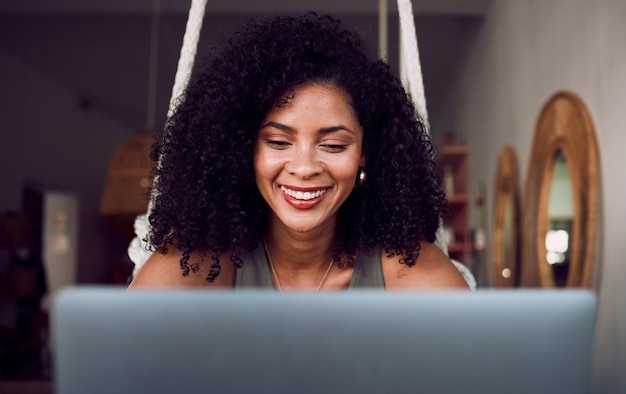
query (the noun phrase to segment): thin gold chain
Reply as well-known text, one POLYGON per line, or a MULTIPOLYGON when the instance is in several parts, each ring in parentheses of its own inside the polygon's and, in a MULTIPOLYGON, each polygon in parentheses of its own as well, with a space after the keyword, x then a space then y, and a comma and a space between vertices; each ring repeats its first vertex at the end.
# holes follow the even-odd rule
MULTIPOLYGON (((267 255, 272 274, 274 280, 277 288, 279 292, 283 291, 278 278, 272 259, 266 244, 265 240, 263 238, 263 243, 266 254, 267 255)), ((330 262, 323 277, 320 282, 315 291, 317 294, 325 282, 333 265, 334 260, 331 258, 330 262)))

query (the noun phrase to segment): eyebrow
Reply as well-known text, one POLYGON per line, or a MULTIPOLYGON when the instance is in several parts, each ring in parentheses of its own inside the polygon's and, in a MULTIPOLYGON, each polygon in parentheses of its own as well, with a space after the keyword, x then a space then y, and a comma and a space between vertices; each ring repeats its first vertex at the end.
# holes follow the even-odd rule
MULTIPOLYGON (((259 130, 263 129, 267 127, 271 127, 275 128, 292 133, 296 132, 292 127, 276 122, 271 121, 259 127, 259 130)), ((350 133, 356 134, 354 131, 340 124, 340 125, 326 127, 318 130, 319 133, 329 133, 337 131, 344 130, 350 133)))

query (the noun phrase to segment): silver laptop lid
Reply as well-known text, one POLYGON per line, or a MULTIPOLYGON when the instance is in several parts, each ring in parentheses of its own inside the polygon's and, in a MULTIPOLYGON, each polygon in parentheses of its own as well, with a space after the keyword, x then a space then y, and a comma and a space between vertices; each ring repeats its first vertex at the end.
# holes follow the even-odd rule
POLYGON ((57 296, 54 312, 56 394, 113 393, 493 393, 588 393, 596 299, 592 292, 555 290, 483 290, 472 292, 383 293, 362 291, 313 294, 264 292, 150 291, 126 292, 122 289, 102 288, 72 288, 57 296))

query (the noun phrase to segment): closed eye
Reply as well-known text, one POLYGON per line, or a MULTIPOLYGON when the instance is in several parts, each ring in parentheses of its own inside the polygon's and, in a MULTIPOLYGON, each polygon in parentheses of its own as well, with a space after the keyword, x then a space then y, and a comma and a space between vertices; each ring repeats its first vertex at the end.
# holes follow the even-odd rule
POLYGON ((331 153, 338 153, 346 150, 348 145, 344 144, 345 145, 337 144, 323 144, 319 146, 324 150, 331 153))
POLYGON ((291 144, 290 142, 279 140, 271 140, 267 139, 263 142, 269 146, 275 149, 280 149, 280 150, 288 148, 291 144))

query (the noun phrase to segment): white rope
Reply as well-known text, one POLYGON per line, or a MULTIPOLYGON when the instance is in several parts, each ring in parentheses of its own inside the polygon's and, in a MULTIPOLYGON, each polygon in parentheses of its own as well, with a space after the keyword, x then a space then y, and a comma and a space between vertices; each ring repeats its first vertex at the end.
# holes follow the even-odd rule
MULTIPOLYGON (((176 73, 168 110, 167 118, 171 117, 189 81, 192 72, 206 7, 206 0, 192 0, 187 22, 176 73)), ((148 217, 152 209, 156 191, 153 191, 146 214, 140 215, 135 219, 134 227, 136 236, 131 242, 128 248, 128 256, 135 265, 133 275, 135 275, 152 253, 147 248, 145 240, 149 230, 148 217)))
MULTIPOLYGON (((172 116, 181 97, 189 81, 192 72, 203 21, 206 7, 206 0, 192 0, 187 22, 176 73, 167 115, 168 120, 172 116)), ((151 198, 149 202, 147 215, 149 215, 152 209, 156 191, 154 189, 151 198)))
POLYGON ((428 116, 419 54, 416 31, 414 22, 412 5, 411 0, 397 0, 400 25, 400 76, 418 112, 422 117, 428 132, 429 130, 428 116))
MULTIPOLYGON (((424 87, 415 26, 411 0, 397 0, 400 24, 400 77, 413 102, 416 109, 423 119, 427 132, 430 132, 424 87)), ((452 259, 453 263, 463 276, 472 290, 476 289, 476 281, 472 273, 464 264, 452 259)), ((444 240, 443 228, 440 223, 436 237, 436 244, 443 250, 446 255, 449 255, 447 246, 444 240)))
POLYGON ((176 74, 171 96, 169 108, 167 116, 169 118, 173 114, 178 100, 182 94, 189 81, 192 72, 194 61, 196 56, 197 48, 206 6, 206 0, 192 0, 187 22, 176 74))

